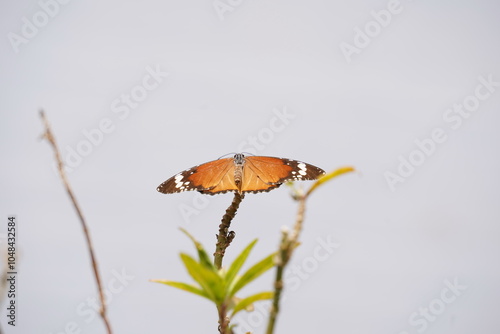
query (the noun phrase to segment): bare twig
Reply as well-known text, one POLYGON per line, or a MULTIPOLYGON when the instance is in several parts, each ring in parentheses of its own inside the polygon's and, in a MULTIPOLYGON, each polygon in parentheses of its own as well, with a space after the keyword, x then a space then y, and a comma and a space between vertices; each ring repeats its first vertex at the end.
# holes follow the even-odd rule
POLYGON ((225 252, 226 248, 229 246, 235 235, 234 231, 228 231, 232 220, 235 216, 241 202, 245 194, 236 192, 235 193, 233 200, 231 204, 227 209, 223 217, 219 226, 219 233, 217 236, 216 250, 214 254, 214 264, 219 270, 222 266, 222 262, 225 252))
POLYGON ((267 329, 265 334, 273 334, 278 314, 280 309, 280 300, 284 284, 283 281, 283 273, 292 255, 293 251, 298 244, 298 238, 302 229, 305 211, 305 203, 309 193, 300 195, 297 199, 299 202, 299 208, 295 224, 292 233, 284 229, 282 232, 282 237, 279 250, 276 256, 276 276, 274 284, 274 296, 270 312, 270 316, 267 329))
POLYGON ((299 206, 295 223, 292 231, 284 230, 282 232, 282 237, 279 250, 276 257, 276 276, 274 286, 274 294, 273 301, 270 312, 270 316, 267 329, 266 334, 273 334, 280 307, 280 300, 284 284, 283 281, 283 275, 285 268, 290 260, 294 250, 299 244, 299 237, 302 230, 305 214, 306 206, 306 202, 309 196, 317 187, 342 174, 355 171, 353 167, 343 167, 325 175, 316 181, 309 189, 306 193, 298 191, 294 194, 294 198, 299 202, 299 206))
MULTIPOLYGON (((222 262, 227 248, 235 236, 235 231, 229 231, 230 225, 235 216, 240 204, 244 197, 243 193, 235 192, 233 200, 231 204, 227 209, 221 220, 221 224, 219 226, 219 233, 217 237, 216 249, 214 253, 214 264, 218 269, 222 269, 222 262)), ((219 321, 219 332, 222 334, 228 334, 232 333, 229 327, 229 319, 227 316, 227 305, 224 303, 218 307, 219 321)))
POLYGON ((98 288, 99 297, 101 305, 100 314, 104 322, 108 334, 112 333, 109 321, 106 314, 106 307, 101 280, 93 247, 87 225, 77 201, 68 181, 58 146, 53 135, 47 118, 41 109, 40 114, 45 127, 45 131, 42 137, 50 143, 54 151, 59 173, 67 193, 70 198, 79 218, 86 240, 92 264, 94 274, 98 288))

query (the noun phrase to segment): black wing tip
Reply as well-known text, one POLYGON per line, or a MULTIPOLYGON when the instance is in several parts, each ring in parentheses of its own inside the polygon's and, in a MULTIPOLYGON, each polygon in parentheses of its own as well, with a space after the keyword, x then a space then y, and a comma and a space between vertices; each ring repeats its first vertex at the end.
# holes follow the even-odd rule
POLYGON ((160 186, 156 188, 157 192, 164 194, 168 194, 175 193, 175 191, 173 192, 168 190, 168 188, 165 188, 160 186))

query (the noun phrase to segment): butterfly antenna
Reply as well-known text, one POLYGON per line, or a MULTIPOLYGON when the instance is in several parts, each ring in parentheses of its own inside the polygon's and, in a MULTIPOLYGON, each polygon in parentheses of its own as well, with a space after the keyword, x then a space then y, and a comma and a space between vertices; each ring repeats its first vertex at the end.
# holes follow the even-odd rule
POLYGON ((223 158, 227 156, 236 154, 236 152, 230 152, 232 153, 228 153, 218 158, 218 160, 223 158))
POLYGON ((255 156, 255 154, 248 152, 240 152, 242 153, 249 156, 255 156))

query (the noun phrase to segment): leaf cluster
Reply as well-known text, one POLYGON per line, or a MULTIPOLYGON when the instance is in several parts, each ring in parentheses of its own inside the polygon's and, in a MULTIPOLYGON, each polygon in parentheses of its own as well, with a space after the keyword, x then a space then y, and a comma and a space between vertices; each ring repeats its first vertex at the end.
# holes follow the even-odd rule
POLYGON ((239 274, 250 253, 258 239, 254 240, 247 246, 243 250, 230 265, 226 268, 217 269, 210 259, 209 255, 201 244, 191 235, 186 230, 181 229, 193 242, 198 254, 197 259, 185 253, 180 254, 181 259, 187 271, 196 283, 195 284, 166 280, 151 280, 154 282, 162 283, 182 290, 187 291, 208 299, 216 304, 217 308, 224 306, 227 311, 231 311, 231 318, 241 310, 253 310, 253 303, 260 300, 273 299, 273 292, 269 291, 253 294, 244 298, 239 298, 235 296, 239 291, 274 266, 275 253, 271 254, 255 264, 241 274, 239 274))

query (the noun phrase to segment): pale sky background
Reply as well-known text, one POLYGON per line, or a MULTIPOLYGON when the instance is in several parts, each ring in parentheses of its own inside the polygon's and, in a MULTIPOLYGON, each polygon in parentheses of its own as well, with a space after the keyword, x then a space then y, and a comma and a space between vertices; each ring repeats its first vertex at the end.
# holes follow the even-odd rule
MULTIPOLYGON (((301 247, 296 250, 292 265, 301 270, 287 273, 288 289, 276 333, 409 334, 424 333, 498 333, 500 329, 500 227, 499 128, 500 84, 499 2, 495 1, 383 1, 219 1, 230 5, 231 10, 218 14, 213 1, 81 1, 25 0, 2 2, 0 14, 0 147, 1 163, 0 232, 5 233, 8 215, 17 215, 19 248, 17 318, 16 328, 7 325, 4 295, 0 323, 4 333, 105 333, 102 322, 86 304, 97 292, 80 224, 54 169, 53 152, 47 143, 39 140, 42 128, 37 110, 45 109, 64 155, 73 167, 69 177, 89 224, 105 286, 111 285, 109 316, 115 334, 158 333, 217 333, 217 315, 214 306, 200 297, 147 281, 154 278, 190 281, 177 254, 182 251, 194 254, 192 243, 177 229, 184 226, 213 253, 218 223, 233 195, 203 197, 191 192, 172 195, 157 194, 155 186, 182 170, 239 150, 306 161, 327 170, 352 164, 361 173, 344 176, 322 188, 310 198, 301 247), (410 158, 419 165, 391 187, 385 177, 410 158), (428 142, 436 130, 441 140, 427 157, 420 153, 416 141, 428 142), (338 247, 329 253, 319 248, 329 237, 338 247), (467 102, 466 118, 448 109, 467 102), (360 48, 348 58, 340 49, 348 44, 360 48), (370 40, 355 35, 368 27, 370 40), (132 94, 131 109, 120 98, 132 94), (160 72, 155 81, 148 77, 150 71, 160 72), (95 129, 101 126, 107 132, 100 136, 95 129), (191 210, 191 216, 182 215, 180 210, 191 210), (91 144, 84 133, 94 134, 91 144)), ((282 226, 293 224, 297 207, 285 186, 266 194, 247 195, 232 226, 237 236, 227 252, 226 263, 254 238, 260 239, 249 259, 250 265, 276 249, 282 226)), ((265 326, 261 310, 239 317, 240 329, 263 334, 265 326)), ((274 271, 254 282, 241 296, 271 288, 274 271)))

